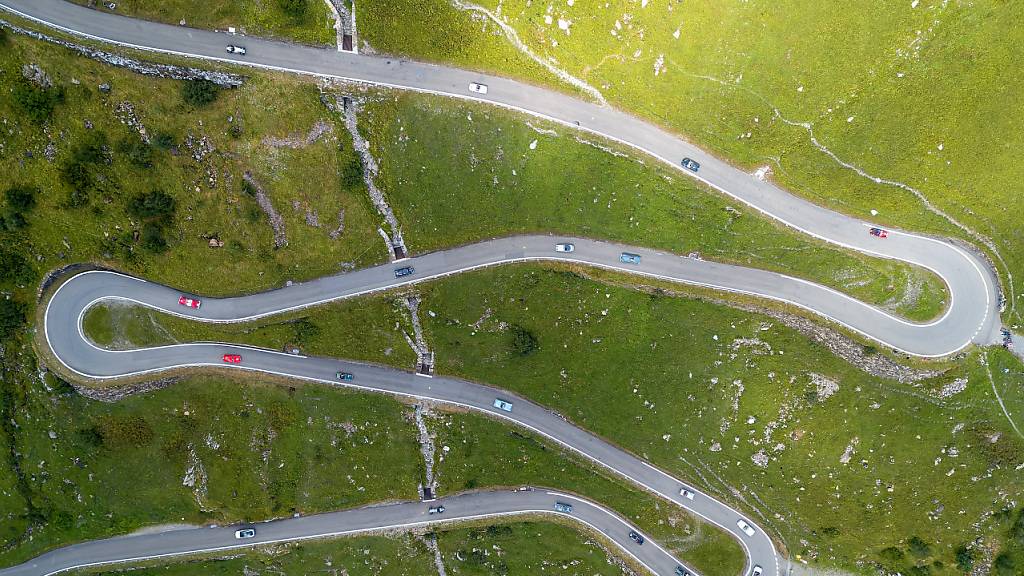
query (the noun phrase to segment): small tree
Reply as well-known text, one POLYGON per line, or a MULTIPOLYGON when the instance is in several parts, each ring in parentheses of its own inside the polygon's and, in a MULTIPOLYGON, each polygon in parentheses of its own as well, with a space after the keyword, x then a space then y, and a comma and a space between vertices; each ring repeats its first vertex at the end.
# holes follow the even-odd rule
POLYGON ((118 151, 126 156, 127 160, 133 165, 142 168, 148 168, 152 166, 153 155, 152 146, 136 138, 129 137, 120 141, 118 145, 118 151))
POLYGON ((530 331, 520 326, 516 325, 511 328, 513 340, 512 341, 512 349, 518 356, 528 356, 534 353, 538 348, 538 341, 535 335, 530 331))
POLYGON ((161 253, 167 250, 167 244, 162 227, 152 222, 148 222, 143 225, 141 237, 142 247, 150 252, 161 253))
POLYGON ((35 277, 34 271, 28 260, 18 253, 0 247, 0 284, 27 284, 33 281, 35 277))
POLYGON ((1018 574, 1015 570, 1016 565, 1014 559, 1006 551, 997 556, 993 564, 995 572, 998 576, 1014 576, 1018 574))
POLYGON ((356 155, 351 161, 344 165, 341 174, 341 182, 344 187, 349 189, 357 187, 363 184, 364 172, 364 168, 361 156, 356 155))
POLYGON ((143 193, 137 194, 130 199, 128 205, 128 210, 130 214, 143 219, 154 218, 167 219, 174 214, 176 207, 176 202, 174 198, 162 190, 154 190, 147 193, 143 193))
POLYGON ((190 105, 196 107, 206 106, 216 100, 219 92, 219 87, 215 84, 207 80, 192 80, 183 82, 181 90, 184 101, 190 105))

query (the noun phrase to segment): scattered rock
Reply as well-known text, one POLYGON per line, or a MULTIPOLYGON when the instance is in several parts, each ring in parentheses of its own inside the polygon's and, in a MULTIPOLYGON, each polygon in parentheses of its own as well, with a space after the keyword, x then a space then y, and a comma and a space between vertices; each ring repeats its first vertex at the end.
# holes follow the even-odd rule
POLYGON ((111 92, 112 88, 110 84, 106 83, 102 83, 98 85, 98 89, 101 93, 105 93, 106 94, 111 92))
POLYGON ((22 75, 25 79, 41 88, 46 89, 53 87, 53 82, 49 75, 37 65, 33 63, 31 64, 26 64, 22 66, 22 75))

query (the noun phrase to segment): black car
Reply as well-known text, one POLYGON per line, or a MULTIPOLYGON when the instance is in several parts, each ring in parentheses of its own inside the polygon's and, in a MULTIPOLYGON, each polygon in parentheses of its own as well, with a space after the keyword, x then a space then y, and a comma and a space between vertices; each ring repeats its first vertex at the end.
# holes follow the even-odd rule
POLYGON ((682 159, 681 166, 687 169, 696 173, 700 169, 700 164, 688 157, 682 159))
POLYGON ((644 539, 642 535, 632 529, 629 533, 629 537, 635 542, 640 545, 644 544, 644 539))
POLYGON ((398 278, 413 274, 414 272, 414 268, 410 266, 397 269, 394 271, 396 279, 398 278))

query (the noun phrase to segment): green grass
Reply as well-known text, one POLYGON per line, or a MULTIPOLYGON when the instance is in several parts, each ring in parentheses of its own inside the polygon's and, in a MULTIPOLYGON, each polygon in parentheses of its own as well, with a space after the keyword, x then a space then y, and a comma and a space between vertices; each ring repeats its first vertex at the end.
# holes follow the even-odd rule
POLYGON ((923 269, 842 250, 786 228, 648 158, 642 164, 620 147, 599 141, 581 142, 564 128, 532 119, 529 124, 558 133, 543 135, 521 121, 522 117, 501 109, 421 95, 384 93, 369 103, 363 124, 383 169, 377 183, 387 195, 403 227, 407 244, 414 250, 432 250, 512 233, 547 232, 603 238, 683 253, 697 252, 707 259, 779 271, 828 285, 916 320, 932 319, 944 308, 945 286, 937 277, 923 269))
MULTIPOLYGON (((1013 151, 1020 148, 1024 113, 1015 103, 1024 79, 1003 75, 1019 58, 1021 5, 990 0, 968 5, 924 0, 915 9, 902 0, 882 3, 867 11, 849 0, 833 0, 809 6, 800 1, 755 1, 726 5, 714 1, 638 3, 624 0, 553 5, 520 1, 480 0, 482 6, 496 10, 530 48, 603 92, 608 101, 685 135, 689 139, 749 170, 769 164, 782 185, 815 201, 867 219, 874 208, 879 222, 908 229, 963 236, 959 230, 929 212, 910 192, 856 175, 813 146, 806 128, 783 122, 773 110, 789 121, 811 123, 818 142, 873 176, 903 182, 918 189, 934 204, 978 232, 992 238, 1009 267, 999 272, 1024 278, 1024 252, 1018 250, 1024 235, 1014 210, 1016 187, 1024 172, 1013 151), (559 17, 572 22, 568 33, 556 27, 559 17), (663 57, 663 69, 655 76, 655 63, 663 57)), ((554 76, 507 65, 493 54, 509 43, 489 25, 479 25, 445 0, 408 0, 387 3, 387 10, 359 5, 361 37, 379 50, 553 83, 554 76), (453 30, 468 51, 445 41, 453 30), (431 13, 432 26, 421 26, 420 13, 431 13)), ((1008 294, 1012 307, 1022 294, 1018 286, 1008 294)))
POLYGON ((546 441, 498 422, 473 413, 436 414, 428 423, 439 449, 436 467, 441 494, 488 486, 536 486, 574 492, 609 507, 633 522, 669 550, 708 576, 734 576, 743 568, 743 554, 734 540, 719 530, 692 517, 674 505, 655 497, 601 468, 546 441))
POLYGON ((0 69, 6 77, 19 77, 22 63, 35 62, 66 90, 64 102, 57 105, 46 131, 26 119, 8 93, 0 93, 0 114, 10 121, 0 156, 0 171, 16 175, 10 182, 42 189, 35 208, 28 215, 28 227, 14 234, 10 245, 29 255, 37 273, 72 262, 97 261, 201 294, 222 294, 255 291, 339 271, 345 264, 359 266, 382 261, 386 251, 375 231, 379 220, 363 189, 344 189, 338 173, 353 157, 350 149, 339 150, 338 139, 348 138, 343 126, 318 104, 316 88, 289 76, 254 75, 241 89, 222 91, 214 103, 196 110, 183 103, 179 82, 145 78, 72 55, 62 49, 8 34, 8 46, 0 60, 0 69), (74 146, 99 131, 106 135, 114 159, 106 170, 104 190, 93 193, 86 208, 67 208, 68 188, 58 174, 74 146), (131 196, 157 189, 166 191, 177 200, 176 214, 166 228, 169 250, 161 254, 147 252, 132 236, 142 225, 125 210, 131 196), (117 149, 118 142, 138 140, 138 136, 118 120, 115 107, 129 101, 150 135, 170 134, 178 153, 154 147, 152 168, 134 167, 117 149), (275 250, 270 226, 252 197, 242 190, 242 173, 252 171, 282 216, 289 245, 275 250), (265 146, 264 137, 304 136, 318 121, 329 123, 334 130, 313 145, 297 150, 265 146), (214 150, 203 162, 194 161, 184 143, 188 135, 207 138, 214 150), (346 229, 336 241, 328 238, 342 209, 346 229), (306 211, 316 211, 321 227, 305 224, 306 211), (43 152, 51 141, 55 147, 55 161, 47 161, 43 152), (209 248, 210 236, 225 242, 224 248, 209 248), (108 82, 113 90, 106 96, 95 87, 108 82), (209 181, 211 171, 217 179, 215 188, 209 181), (59 131, 61 138, 46 136, 59 131), (86 130, 86 119, 95 127, 86 130))
POLYGON ((392 297, 372 296, 362 300, 358 306, 319 307, 316 314, 298 313, 266 321, 240 324, 201 324, 141 307, 116 304, 101 304, 89 309, 83 320, 83 327, 87 336, 99 345, 109 349, 124 349, 199 341, 220 341, 255 345, 280 350, 297 347, 307 355, 340 355, 346 358, 411 367, 417 359, 401 332, 413 334, 408 315, 392 297))
POLYGON ((638 293, 585 280, 570 272, 533 267, 502 267, 421 286, 425 307, 437 314, 424 320, 429 339, 437 355, 437 371, 487 382, 514 391, 550 407, 577 423, 756 515, 786 540, 791 552, 825 565, 852 569, 880 560, 879 551, 916 535, 931 543, 935 558, 952 567, 952 549, 977 537, 999 541, 988 518, 992 510, 1015 505, 1009 497, 1019 480, 1013 468, 1024 460, 1024 441, 1012 430, 996 401, 981 361, 988 360, 998 389, 1012 414, 1022 414, 1024 399, 1014 383, 1024 372, 1009 354, 1000 351, 972 355, 946 375, 912 388, 864 375, 776 321, 697 301, 638 293), (967 390, 947 400, 936 399, 936 391, 960 377, 968 379, 967 390), (534 334, 537 347, 525 355, 516 346, 512 328, 534 334), (838 384, 838 390, 828 399, 818 396, 816 380, 821 376, 838 384), (850 444, 854 451, 848 464, 839 461, 850 444), (934 521, 927 515, 941 504, 944 509, 934 521), (471 326, 491 311, 477 329, 471 326))
POLYGON ((55 545, 123 533, 145 525, 172 522, 206 523, 250 520, 346 508, 382 500, 415 498, 422 466, 412 425, 400 404, 386 397, 357 394, 320 386, 248 386, 214 377, 193 378, 159 391, 109 404, 92 401, 64 391, 55 379, 26 383, 25 412, 16 417, 22 472, 31 485, 32 509, 47 521, 33 528, 31 540, 22 538, 27 523, 25 502, 12 501, 5 508, 3 564, 21 561, 55 545), (182 485, 189 469, 200 470, 194 487, 182 485))
POLYGON ((584 576, 623 575, 630 573, 619 564, 611 562, 607 550, 591 538, 581 541, 580 534, 575 530, 555 524, 532 522, 506 524, 493 524, 483 527, 455 529, 440 533, 438 541, 447 571, 450 575, 479 576, 501 575, 506 576, 530 576, 549 573, 584 576))
MULTIPOLYGON (((306 9, 301 16, 295 17, 282 10, 282 3, 277 0, 261 0, 249 2, 240 2, 227 0, 200 1, 196 0, 120 0, 113 12, 118 14, 177 25, 184 19, 186 27, 225 30, 229 27, 235 27, 240 34, 270 37, 319 45, 336 45, 333 14, 324 2, 315 0, 306 0, 306 9)), ((96 8, 110 12, 101 1, 96 8)), ((71 0, 81 4, 87 4, 86 0, 71 0)), ((244 37, 237 40, 244 45, 244 37)))
POLYGON ((144 566, 130 565, 80 570, 74 574, 111 575, 128 573, 139 576, 187 576, 202 574, 207 576, 249 574, 304 575, 321 573, 329 575, 370 576, 436 576, 432 555, 422 541, 408 535, 389 536, 361 536, 331 541, 314 541, 257 548, 252 550, 233 551, 221 558, 198 557, 182 560, 170 560, 166 563, 150 563, 144 566))

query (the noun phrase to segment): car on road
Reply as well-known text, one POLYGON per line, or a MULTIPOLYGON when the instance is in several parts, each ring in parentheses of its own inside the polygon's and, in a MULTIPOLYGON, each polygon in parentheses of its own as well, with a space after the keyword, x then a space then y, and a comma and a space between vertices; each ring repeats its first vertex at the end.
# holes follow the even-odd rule
POLYGON ((480 94, 488 94, 488 86, 484 84, 473 82, 469 83, 469 91, 480 94))
POLYGON ((870 234, 879 238, 886 238, 889 233, 885 230, 877 227, 873 227, 868 230, 870 234))
POLYGON ((428 510, 428 514, 440 514, 444 512, 446 508, 442 505, 443 506, 429 507, 428 510))
POLYGON ((688 157, 684 157, 681 162, 681 166, 688 170, 697 173, 700 167, 700 164, 688 157))
POLYGON ((694 500, 695 494, 693 491, 686 487, 682 487, 680 490, 680 495, 689 500, 694 500))
POLYGON ((410 266, 394 269, 395 278, 399 278, 410 275, 414 273, 414 268, 410 266))
POLYGON ((692 576, 692 574, 687 570, 681 566, 677 565, 675 569, 675 575, 678 576, 692 576))
POLYGON ((241 363, 242 359, 241 355, 235 354, 224 354, 222 358, 223 362, 235 364, 241 363))
POLYGON ((630 530, 629 534, 629 538, 631 539, 639 545, 643 545, 644 541, 644 537, 634 530, 630 530))
POLYGON ((571 243, 559 243, 555 245, 555 251, 560 252, 569 253, 574 252, 575 246, 571 243))
POLYGON ((346 372, 342 372, 340 371, 336 373, 336 379, 344 381, 350 381, 354 379, 353 374, 346 372))
POLYGON ((759 576, 761 575, 763 571, 761 566, 759 565, 754 565, 751 571, 751 576, 759 576))
POLYGON ((255 536, 255 529, 251 528, 243 529, 236 530, 234 534, 236 539, 240 539, 251 538, 255 536))
POLYGON ((226 52, 229 53, 243 55, 247 53, 245 47, 229 44, 226 48, 226 52))
POLYGON ((559 512, 566 513, 571 513, 574 507, 570 504, 561 502, 555 502, 554 509, 559 512))
POLYGON ((620 261, 624 263, 638 265, 641 261, 641 256, 636 254, 623 252, 620 256, 620 261))
POLYGON ((498 398, 494 400, 493 406, 507 412, 512 412, 512 403, 508 401, 498 398))
POLYGON ((184 295, 180 295, 178 301, 179 305, 190 307, 195 309, 199 309, 201 305, 201 301, 198 299, 191 298, 184 295))
POLYGON ((749 537, 754 536, 755 532, 754 528, 747 523, 744 519, 739 519, 737 522, 737 526, 749 537))

